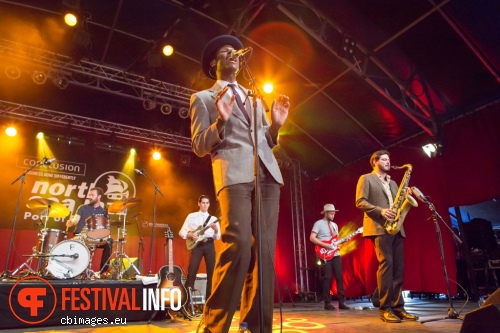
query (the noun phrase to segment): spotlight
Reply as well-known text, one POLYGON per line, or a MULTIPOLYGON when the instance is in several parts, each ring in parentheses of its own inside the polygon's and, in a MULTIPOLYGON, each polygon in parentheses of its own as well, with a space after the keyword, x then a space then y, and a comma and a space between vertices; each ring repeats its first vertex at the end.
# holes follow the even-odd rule
POLYGON ((136 150, 133 148, 130 149, 130 154, 134 156, 135 154, 136 156, 136 150))
POLYGON ((39 132, 38 134, 37 132, 36 138, 39 139, 43 139, 44 137, 44 133, 43 132, 39 132))
POLYGON ((40 85, 44 84, 47 80, 47 78, 46 74, 40 71, 34 71, 32 77, 33 82, 40 85))
POLYGON ((442 145, 438 143, 431 143, 423 146, 422 147, 423 150, 428 157, 431 158, 435 157, 437 155, 441 155, 442 151, 442 145))
POLYGON ((6 129, 6 135, 12 137, 16 135, 17 133, 17 131, 15 127, 11 126, 6 129))
POLYGON ((68 86, 68 81, 66 77, 64 75, 60 74, 59 74, 52 80, 55 86, 56 85, 59 89, 63 90, 67 88, 68 86))
POLYGON ((185 119, 189 117, 189 109, 185 107, 183 107, 179 109, 178 113, 180 118, 185 119))
POLYGON ((160 109, 161 113, 165 115, 169 115, 172 111, 172 106, 170 104, 166 103, 165 103, 161 105, 160 109))
POLYGON ((143 100, 143 108, 146 110, 152 110, 156 108, 156 102, 150 98, 149 97, 143 100))
POLYGON ((76 15, 72 13, 66 13, 64 17, 64 21, 67 25, 72 27, 77 25, 78 21, 78 19, 76 15))
POLYGON ((161 153, 157 151, 155 151, 152 156, 154 160, 160 160, 161 158, 161 153))
POLYGON ((16 66, 7 66, 5 69, 5 75, 10 79, 15 80, 20 78, 21 74, 21 73, 20 69, 16 66))
POLYGON ((163 54, 166 56, 171 56, 174 52, 174 50, 172 46, 170 45, 165 45, 163 48, 163 54))
POLYGON ((341 46, 339 54, 342 57, 346 58, 349 56, 353 56, 357 42, 354 38, 346 34, 345 33, 343 37, 342 38, 341 46))
POLYGON ((267 83, 265 84, 264 84, 263 88, 264 92, 269 94, 270 93, 273 91, 273 85, 271 83, 267 83))

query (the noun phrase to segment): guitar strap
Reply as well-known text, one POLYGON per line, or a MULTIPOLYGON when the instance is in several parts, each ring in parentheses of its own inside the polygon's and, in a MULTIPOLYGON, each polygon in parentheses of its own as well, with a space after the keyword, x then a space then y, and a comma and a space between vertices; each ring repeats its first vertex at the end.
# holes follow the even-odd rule
POLYGON ((332 226, 331 225, 330 221, 326 221, 328 222, 328 227, 329 227, 332 238, 335 236, 333 230, 332 226))
POLYGON ((205 227, 211 218, 213 216, 209 215, 208 216, 206 220, 203 225, 203 229, 205 227))

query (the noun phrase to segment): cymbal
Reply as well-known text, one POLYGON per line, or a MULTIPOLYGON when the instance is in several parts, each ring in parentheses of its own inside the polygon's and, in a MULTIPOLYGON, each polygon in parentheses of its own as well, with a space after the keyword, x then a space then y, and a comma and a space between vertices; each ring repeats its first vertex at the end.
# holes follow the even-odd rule
POLYGON ((119 213, 124 211, 124 210, 129 208, 140 203, 142 200, 138 198, 129 198, 122 201, 117 201, 108 207, 108 212, 113 213, 119 213))
MULTIPOLYGON (((112 226, 119 226, 123 225, 123 222, 121 221, 116 220, 118 221, 111 221, 110 224, 112 226)), ((131 222, 125 222, 125 225, 127 225, 131 224, 131 222)))
POLYGON ((35 198, 30 200, 29 200, 27 204, 29 208, 36 211, 40 214, 45 213, 48 209, 48 216, 55 218, 62 218, 67 216, 71 213, 68 208, 60 203, 54 200, 42 198, 35 198))

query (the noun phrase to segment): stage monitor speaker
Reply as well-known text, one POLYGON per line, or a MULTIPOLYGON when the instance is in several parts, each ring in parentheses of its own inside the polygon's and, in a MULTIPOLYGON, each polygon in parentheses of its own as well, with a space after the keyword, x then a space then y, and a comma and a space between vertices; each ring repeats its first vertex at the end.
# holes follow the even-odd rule
POLYGON ((500 305, 500 288, 497 289, 497 290, 488 297, 482 306, 483 307, 493 304, 500 305))
MULTIPOLYGON (((142 273, 142 260, 139 258, 135 257, 131 257, 129 262, 128 258, 123 258, 122 263, 122 269, 124 273, 123 272, 122 278, 127 279, 135 279, 135 276, 138 274, 135 269, 131 266, 130 262, 131 262, 136 266, 140 273, 141 271, 142 273)), ((114 258, 110 260, 110 266, 113 266, 113 264, 115 260, 115 258, 114 258)))
POLYGON ((476 310, 470 312, 465 315, 464 319, 460 333, 498 333, 500 326, 500 305, 487 305, 489 306, 484 306, 476 310))

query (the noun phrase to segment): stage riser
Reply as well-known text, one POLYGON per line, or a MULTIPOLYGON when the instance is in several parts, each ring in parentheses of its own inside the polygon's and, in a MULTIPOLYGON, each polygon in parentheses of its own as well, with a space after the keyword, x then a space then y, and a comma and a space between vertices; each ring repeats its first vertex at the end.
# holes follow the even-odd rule
POLYGON ((31 279, 22 281, 18 285, 13 282, 0 282, 0 293, 2 301, 0 305, 0 313, 4 314, 0 325, 0 329, 11 328, 29 328, 45 326, 76 325, 74 324, 93 325, 105 324, 122 325, 136 321, 148 321, 153 313, 155 303, 147 289, 155 290, 156 284, 145 286, 139 281, 123 281, 53 280, 48 281, 49 285, 44 280, 31 279), (54 291, 57 299, 54 308, 54 291), (11 299, 12 308, 8 305, 11 299))

